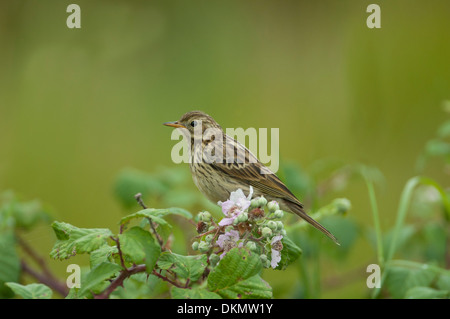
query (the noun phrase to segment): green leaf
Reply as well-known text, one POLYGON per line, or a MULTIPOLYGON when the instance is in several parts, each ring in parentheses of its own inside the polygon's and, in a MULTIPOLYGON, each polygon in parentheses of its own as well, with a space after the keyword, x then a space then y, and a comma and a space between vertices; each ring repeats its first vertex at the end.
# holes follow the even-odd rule
POLYGON ((153 275, 149 275, 145 272, 141 272, 133 275, 124 281, 123 286, 117 287, 111 295, 110 299, 116 298, 119 299, 150 299, 157 298, 166 293, 168 288, 166 282, 157 277, 153 275))
POLYGON ((197 288, 187 289, 179 288, 174 286, 171 290, 171 295, 173 299, 221 299, 221 296, 215 293, 209 291, 205 288, 197 288))
POLYGON ((403 266, 403 264, 389 266, 386 270, 387 271, 387 275, 385 280, 385 284, 392 297, 397 299, 405 297, 407 291, 412 288, 420 286, 428 286, 438 278, 439 274, 432 268, 425 264, 421 265, 418 267, 409 267, 405 262, 403 266))
POLYGON ((124 255, 128 256, 131 261, 136 264, 141 263, 145 263, 147 272, 151 273, 161 252, 160 246, 157 244, 151 234, 147 231, 139 227, 135 226, 128 230, 124 233, 119 235, 119 239, 121 250, 124 255))
POLYGON ((204 271, 207 265, 207 256, 203 254, 202 255, 186 256, 166 252, 160 255, 158 262, 158 266, 162 269, 170 269, 174 272, 180 277, 186 279, 190 279, 191 282, 196 281, 200 278, 204 271))
POLYGON ((148 218, 157 223, 161 225, 166 225, 170 226, 162 217, 165 215, 166 209, 161 209, 147 208, 126 216, 121 219, 120 224, 123 225, 127 223, 131 220, 135 218, 148 218))
POLYGON ((210 274, 208 278, 208 289, 216 293, 225 298, 272 298, 272 288, 260 278, 258 274, 262 268, 259 256, 243 248, 233 248, 226 254, 210 274))
POLYGON ((408 299, 428 299, 445 298, 449 298, 450 296, 450 291, 440 290, 435 289, 427 287, 422 287, 418 286, 420 287, 414 287, 410 289, 406 292, 405 298, 408 299))
POLYGON ((293 262, 302 254, 302 250, 290 239, 288 237, 284 236, 282 239, 283 248, 281 251, 281 259, 278 265, 275 269, 278 270, 284 270, 289 264, 293 262))
POLYGON ((192 217, 193 217, 191 213, 185 209, 177 207, 173 207, 166 209, 167 211, 168 212, 164 215, 173 214, 178 215, 184 217, 188 219, 192 219, 192 217))
POLYGON ((35 283, 27 285, 23 285, 13 282, 9 282, 5 284, 10 287, 14 292, 16 294, 20 296, 25 299, 50 299, 52 296, 52 290, 44 284, 39 284, 35 283))
POLYGON ((450 136, 450 121, 446 121, 439 127, 438 132, 438 136, 442 138, 444 138, 450 136))
POLYGON ((115 274, 122 269, 119 265, 107 262, 102 262, 94 267, 83 279, 81 282, 81 286, 79 296, 84 296, 87 292, 91 291, 96 292, 100 291, 96 289, 100 285, 106 283, 105 281, 115 275, 115 274))
POLYGON ((109 229, 101 228, 94 228, 90 229, 86 228, 79 228, 67 223, 54 221, 52 227, 57 237, 57 241, 50 253, 50 257, 62 260, 81 253, 89 253, 106 244, 108 238, 113 235, 109 229))
POLYGON ((50 215, 42 207, 41 202, 37 200, 27 201, 20 201, 14 192, 10 191, 7 191, 0 194, 0 200, 3 204, 0 208, 0 227, 8 225, 23 228, 27 230, 42 221, 47 222, 50 220, 50 215), (8 220, 8 224, 4 222, 8 220))
POLYGON ((256 275, 244 280, 240 281, 233 285, 226 288, 222 289, 217 292, 221 297, 228 299, 269 299, 273 297, 272 290, 269 284, 262 279, 260 275, 256 275))
POLYGON ((90 253, 90 267, 93 268, 97 265, 103 262, 112 262, 112 255, 118 253, 118 251, 117 246, 114 246, 104 245, 99 248, 95 250, 90 253))
POLYGON ((19 280, 20 272, 20 260, 15 247, 16 240, 13 231, 0 232, 0 282, 16 282, 19 280))
POLYGON ((175 207, 171 207, 173 208, 163 209, 147 208, 126 216, 121 219, 120 223, 121 225, 125 224, 131 220, 135 218, 148 218, 157 223, 163 226, 172 226, 168 223, 162 218, 170 214, 178 215, 190 219, 192 218, 192 214, 186 210, 181 208, 175 207))
POLYGON ((436 139, 434 139, 428 141, 425 147, 425 151, 428 156, 442 156, 449 155, 450 153, 450 144, 444 141, 436 139))

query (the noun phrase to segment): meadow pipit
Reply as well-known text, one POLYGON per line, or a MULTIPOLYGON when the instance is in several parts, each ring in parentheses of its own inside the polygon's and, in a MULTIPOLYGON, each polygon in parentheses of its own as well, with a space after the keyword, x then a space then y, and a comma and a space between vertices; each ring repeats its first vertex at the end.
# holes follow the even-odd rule
POLYGON ((279 203, 280 208, 285 211, 294 213, 321 231, 338 244, 336 237, 304 211, 303 205, 292 193, 278 177, 264 165, 243 145, 223 132, 222 128, 211 116, 199 111, 194 111, 184 114, 179 121, 163 123, 164 125, 182 129, 184 135, 190 143, 190 168, 194 182, 200 191, 210 200, 215 203, 228 200, 231 192, 241 189, 247 194, 252 186, 254 196, 263 196, 269 201, 274 200, 279 203))

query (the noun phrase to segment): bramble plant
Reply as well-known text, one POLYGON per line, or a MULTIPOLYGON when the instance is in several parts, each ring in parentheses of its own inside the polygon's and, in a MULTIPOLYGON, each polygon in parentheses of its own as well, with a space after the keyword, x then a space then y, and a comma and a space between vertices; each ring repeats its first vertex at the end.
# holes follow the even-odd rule
MULTIPOLYGON (((252 192, 246 194, 238 189, 231 194, 229 199, 216 205, 209 203, 197 192, 191 192, 187 186, 190 180, 180 169, 160 170, 152 175, 129 168, 120 173, 115 184, 115 194, 128 213, 119 221, 116 233, 108 228, 79 228, 64 222, 53 221, 51 225, 57 240, 49 255, 54 259, 65 260, 83 254, 89 256, 89 267, 82 267, 80 286, 68 289, 65 281, 53 275, 46 258, 39 255, 24 239, 24 235, 41 223, 49 224, 52 219, 46 208, 38 201, 24 201, 10 190, 0 194, 0 298, 52 298, 56 294, 66 298, 281 298, 319 298, 330 286, 347 285, 353 280, 359 280, 366 296, 374 298, 450 298, 449 244, 450 192, 431 178, 419 175, 408 179, 401 194, 397 212, 386 212, 397 218, 392 229, 382 231, 376 193, 376 189, 382 176, 378 170, 357 164, 326 163, 320 160, 306 172, 289 163, 283 163, 280 175, 295 193, 303 194, 304 203, 311 208, 311 216, 333 230, 342 245, 337 246, 296 216, 282 212, 276 202, 269 202, 263 197, 252 198, 252 192), (350 217, 342 218, 351 208, 350 200, 338 196, 354 177, 363 177, 363 194, 367 190, 369 203, 366 210, 359 209, 358 214, 365 214, 373 219, 373 227, 362 226, 350 217), (327 267, 333 267, 346 259, 357 241, 366 241, 373 247, 374 253, 369 260, 363 260, 338 278, 325 277, 318 261, 325 260, 327 267), (366 287, 367 266, 371 264, 377 264, 381 270, 380 288, 366 287), (270 276, 284 269, 294 276, 291 287, 281 286, 270 276), (24 274, 36 281, 29 284, 23 279, 24 274), (170 208, 147 208, 144 199, 155 207, 170 208), (194 216, 190 211, 200 211, 194 216)), ((437 136, 427 143, 417 163, 417 169, 421 174, 431 161, 444 161, 444 175, 450 162, 450 122, 446 121, 437 131, 437 136)))
POLYGON ((203 211, 197 215, 197 229, 198 235, 192 245, 193 250, 200 251, 199 255, 184 256, 172 252, 163 236, 172 227, 163 217, 174 214, 189 220, 193 217, 188 211, 178 208, 160 209, 146 208, 139 193, 136 197, 143 209, 121 219, 119 234, 115 235, 108 229, 83 229, 61 222, 53 222, 52 226, 58 240, 49 255, 53 258, 63 260, 82 253, 89 253, 91 270, 82 282, 80 288, 72 288, 68 296, 74 298, 107 298, 130 277, 139 273, 155 276, 172 285, 171 294, 173 298, 272 298, 271 286, 258 275, 263 267, 282 269, 300 256, 301 250, 286 237, 286 232, 280 219, 283 215, 276 202, 268 202, 262 197, 251 200, 251 194, 246 198, 241 189, 232 193, 229 200, 221 204, 225 217, 217 223, 209 212, 203 211))

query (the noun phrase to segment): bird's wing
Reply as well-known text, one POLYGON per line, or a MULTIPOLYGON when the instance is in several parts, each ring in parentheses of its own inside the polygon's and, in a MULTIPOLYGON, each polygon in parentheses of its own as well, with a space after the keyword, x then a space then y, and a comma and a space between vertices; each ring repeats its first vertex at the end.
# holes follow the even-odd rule
POLYGON ((279 178, 256 158, 247 148, 237 141, 225 134, 224 157, 223 162, 214 162, 210 165, 215 169, 222 172, 224 175, 228 175, 250 185, 254 188, 259 190, 265 194, 274 197, 284 199, 303 207, 299 200, 295 197, 279 178))

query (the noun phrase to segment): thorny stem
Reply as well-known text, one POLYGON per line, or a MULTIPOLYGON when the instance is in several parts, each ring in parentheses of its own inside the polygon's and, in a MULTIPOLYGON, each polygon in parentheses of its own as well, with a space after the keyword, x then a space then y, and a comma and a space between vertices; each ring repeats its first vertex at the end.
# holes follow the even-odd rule
POLYGON ((117 239, 112 236, 110 238, 115 242, 117 247, 120 260, 122 268, 125 270, 127 269, 125 265, 124 258, 123 260, 123 255, 121 251, 120 243, 119 239, 117 239))
POLYGON ((93 297, 96 299, 108 299, 111 293, 118 287, 123 285, 124 280, 131 276, 132 275, 140 272, 144 272, 146 269, 146 265, 144 264, 140 264, 142 265, 133 265, 132 267, 123 269, 120 273, 102 293, 93 297))
MULTIPOLYGON (((148 219, 149 223, 153 233, 155 236, 162 250, 166 249, 165 248, 163 240, 156 230, 156 227, 154 222, 149 218, 148 219)), ((147 206, 146 206, 142 199, 142 194, 140 193, 138 193, 134 196, 138 203, 143 209, 147 209, 149 207, 147 206)))
POLYGON ((172 280, 167 277, 164 276, 159 273, 154 269, 152 273, 154 275, 163 280, 168 282, 173 285, 180 288, 187 288, 172 280))

